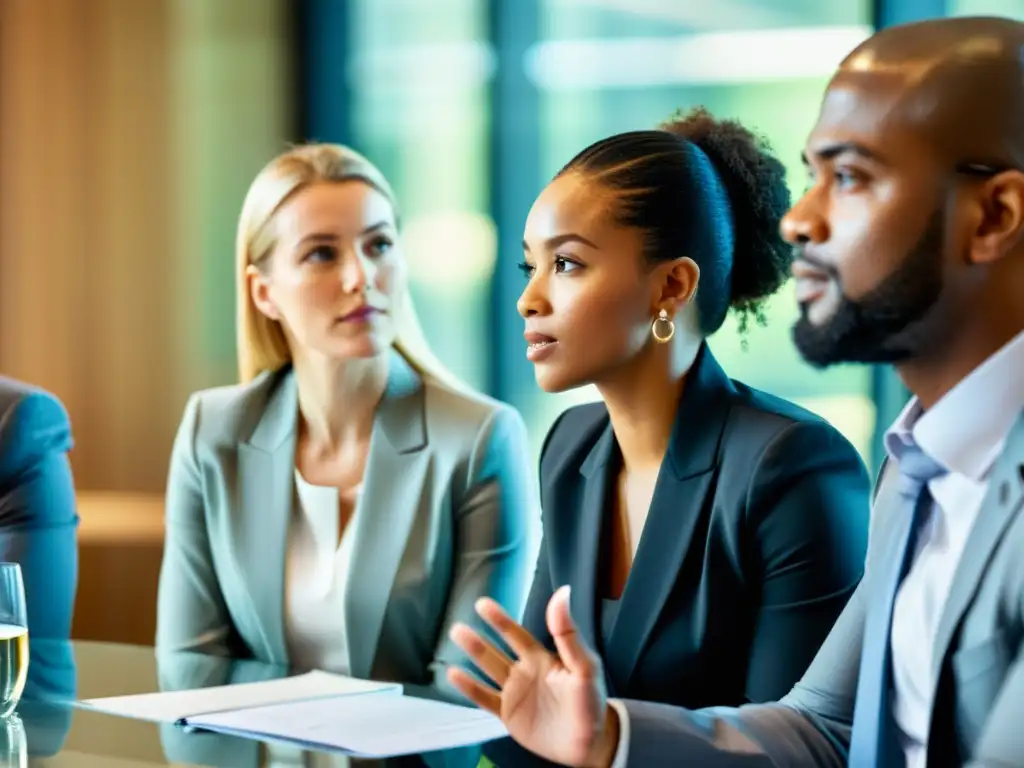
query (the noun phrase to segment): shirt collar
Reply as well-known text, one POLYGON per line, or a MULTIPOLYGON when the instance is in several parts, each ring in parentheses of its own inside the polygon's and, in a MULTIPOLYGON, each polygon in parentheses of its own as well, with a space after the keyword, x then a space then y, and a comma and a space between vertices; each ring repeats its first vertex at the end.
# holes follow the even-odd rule
POLYGON ((975 369, 926 413, 916 398, 912 398, 885 435, 884 443, 889 456, 897 462, 908 447, 915 445, 949 470, 979 482, 984 480, 999 454, 1017 416, 1024 407, 1024 333, 1023 331, 975 369))

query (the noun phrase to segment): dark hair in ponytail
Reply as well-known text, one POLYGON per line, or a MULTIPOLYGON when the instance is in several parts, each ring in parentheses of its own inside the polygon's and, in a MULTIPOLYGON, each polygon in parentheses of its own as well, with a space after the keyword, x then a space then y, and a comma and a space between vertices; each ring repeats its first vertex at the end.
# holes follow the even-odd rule
POLYGON ((708 336, 721 328, 730 307, 739 313, 741 331, 745 330, 751 316, 763 323, 762 304, 786 281, 793 251, 780 236, 779 223, 791 204, 783 164, 775 158, 766 142, 735 121, 717 120, 706 110, 700 107, 663 123, 659 129, 623 133, 601 140, 579 153, 558 173, 579 172, 612 190, 617 198, 615 214, 620 224, 642 230, 645 235, 645 256, 654 262, 688 256, 697 263, 701 275, 696 301, 702 331, 708 336))

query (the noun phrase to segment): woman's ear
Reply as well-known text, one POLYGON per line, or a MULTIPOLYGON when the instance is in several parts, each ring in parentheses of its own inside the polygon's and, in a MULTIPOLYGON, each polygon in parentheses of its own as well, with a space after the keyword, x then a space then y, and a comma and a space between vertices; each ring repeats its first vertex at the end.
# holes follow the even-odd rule
POLYGON ((267 279, 255 265, 249 265, 246 270, 246 276, 252 300, 258 310, 271 320, 280 321, 280 312, 270 296, 270 289, 267 279))
POLYGON ((657 306, 666 308, 670 315, 674 316, 692 301, 697 289, 700 273, 698 265, 690 257, 681 257, 659 265, 660 280, 657 306))

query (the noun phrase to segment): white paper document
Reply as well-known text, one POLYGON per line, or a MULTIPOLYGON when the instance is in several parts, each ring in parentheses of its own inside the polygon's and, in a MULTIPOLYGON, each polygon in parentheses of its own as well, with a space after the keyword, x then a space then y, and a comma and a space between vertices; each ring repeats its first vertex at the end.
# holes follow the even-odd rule
POLYGON ((508 735, 507 730, 498 718, 483 710, 405 696, 369 696, 320 699, 232 711, 188 718, 188 725, 195 728, 262 740, 283 741, 304 747, 338 750, 362 757, 384 757, 428 752, 478 744, 508 735))
POLYGON ((273 680, 188 690, 123 696, 84 700, 80 705, 107 713, 144 720, 173 723, 200 715, 242 708, 331 697, 346 697, 364 694, 401 694, 402 688, 399 684, 373 682, 320 671, 314 671, 301 675, 273 680))

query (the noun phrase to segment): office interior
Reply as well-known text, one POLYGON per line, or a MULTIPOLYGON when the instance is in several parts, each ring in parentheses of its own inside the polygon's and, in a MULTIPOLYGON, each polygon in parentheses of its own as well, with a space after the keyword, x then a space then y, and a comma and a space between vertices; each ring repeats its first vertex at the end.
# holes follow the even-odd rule
MULTIPOLYGON (((829 75, 846 52, 882 25, 936 16, 994 14, 1024 19, 1024 0, 715 0, 200 0, 4 0, 0 5, 0 373, 42 386, 59 396, 70 412, 76 443, 71 455, 81 516, 79 589, 74 638, 152 644, 169 450, 189 392, 235 381, 234 236, 240 204, 253 175, 288 145, 308 140, 346 143, 369 156, 392 181, 399 199, 413 295, 427 335, 441 359, 469 384, 515 406, 524 415, 535 454, 550 424, 565 407, 597 398, 592 388, 547 396, 534 383, 515 303, 524 281, 516 267, 526 212, 542 185, 581 147, 610 133, 653 126, 677 110, 703 104, 718 116, 737 118, 766 136, 787 166, 794 196, 805 187, 800 151, 829 75)), ((742 336, 731 320, 709 343, 729 375, 810 408, 838 426, 874 470, 881 459, 880 434, 907 400, 907 392, 889 370, 860 365, 817 371, 801 361, 789 338, 796 307, 789 284, 768 305, 765 323, 742 336)))

